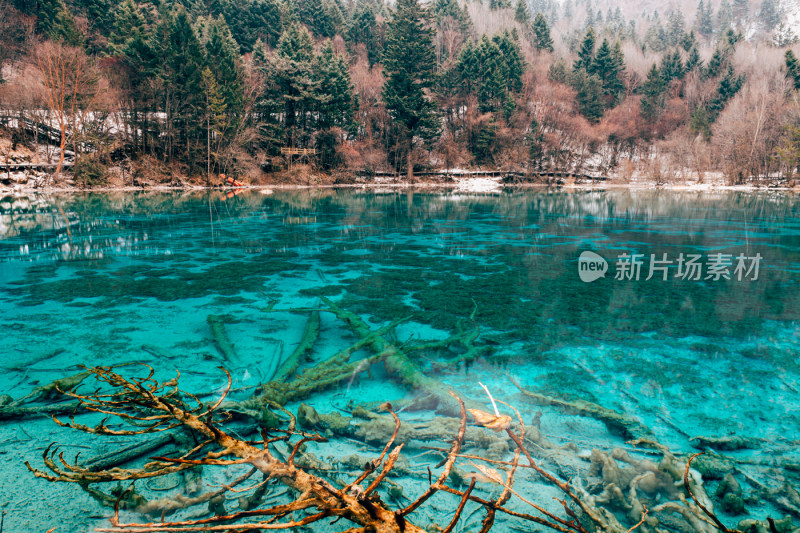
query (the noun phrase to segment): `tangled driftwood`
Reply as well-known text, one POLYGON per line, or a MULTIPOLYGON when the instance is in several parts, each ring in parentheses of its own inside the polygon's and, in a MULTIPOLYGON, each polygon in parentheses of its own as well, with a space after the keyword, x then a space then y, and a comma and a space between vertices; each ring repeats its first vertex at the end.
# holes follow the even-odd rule
MULTIPOLYGON (((141 379, 130 375, 131 365, 89 368, 72 379, 56 381, 48 390, 71 402, 55 413, 96 412, 109 417, 94 425, 55 420, 62 425, 95 435, 151 435, 135 445, 83 462, 67 460, 52 444, 43 454, 46 471, 28 466, 36 476, 52 481, 75 483, 103 504, 115 509, 108 532, 197 531, 245 531, 299 528, 326 520, 348 520, 352 531, 425 531, 420 524, 446 532, 470 525, 478 510, 484 513, 478 530, 490 532, 498 516, 556 531, 577 533, 680 532, 782 533, 793 529, 776 529, 771 520, 729 531, 716 516, 699 474, 690 469, 691 463, 675 457, 636 419, 587 402, 567 402, 520 388, 522 399, 595 418, 624 435, 662 455, 659 462, 633 457, 622 449, 579 455, 577 449, 551 443, 540 429, 538 416, 527 428, 518 411, 504 402, 516 418, 501 413, 487 388, 493 411, 485 411, 485 403, 457 396, 421 370, 420 363, 429 354, 458 344, 461 354, 451 359, 460 362, 476 353, 477 326, 438 341, 396 341, 392 331, 403 319, 376 329, 330 300, 324 299, 325 308, 312 309, 299 345, 248 400, 229 400, 230 375, 225 393, 211 406, 179 387, 179 376, 163 383, 156 380, 153 368, 141 379), (309 405, 301 405, 297 417, 282 406, 288 401, 306 400, 314 393, 352 379, 376 363, 383 364, 391 378, 417 393, 412 399, 381 406, 389 416, 367 406, 351 408, 352 419, 336 413, 320 414, 309 405), (358 337, 349 348, 305 366, 320 333, 319 311, 330 312, 358 337), (403 453, 417 444, 417 448, 442 455, 437 474, 428 469, 428 482, 421 494, 413 495, 389 478, 396 475, 425 477, 410 467, 403 453), (377 457, 355 456, 332 462, 317 458, 307 447, 329 439, 353 440, 382 449, 377 457), (183 490, 168 497, 152 498, 147 483, 181 475, 183 490), (548 485, 561 494, 559 508, 538 500, 521 481, 548 485), (203 481, 212 478, 211 469, 248 466, 247 472, 226 472, 224 485, 202 492, 203 481), (399 408, 437 413, 425 422, 400 423, 399 408), (560 462, 590 464, 576 475, 559 469, 560 462), (453 499, 447 513, 434 511, 430 500, 453 499), (148 519, 141 522, 124 522, 120 511, 131 511, 148 519), (122 468, 143 455, 156 456, 137 468, 122 468), (289 491, 276 496, 268 491, 277 483, 289 491), (450 437, 450 447, 430 444, 450 437), (363 348, 372 353, 358 359, 354 354, 363 348), (183 520, 166 520, 178 512, 183 512, 183 520), (261 438, 245 439, 252 428, 261 438), (388 495, 390 503, 382 501, 379 490, 388 495), (238 504, 236 513, 227 509, 238 504)), ((212 336, 221 353, 234 350, 222 320, 209 320, 212 336)))
MULTIPOLYGON (((251 469, 222 488, 192 497, 150 502, 134 492, 132 485, 117 496, 110 527, 97 529, 106 532, 240 531, 295 528, 329 518, 347 520, 357 527, 348 531, 400 532, 421 533, 425 530, 412 523, 409 517, 437 492, 442 491, 457 496, 459 503, 443 530, 452 531, 469 500, 486 508, 481 531, 490 531, 498 512, 564 532, 589 533, 582 521, 588 521, 609 532, 610 524, 577 496, 566 481, 560 480, 540 467, 525 447, 525 427, 517 411, 517 428, 500 427, 479 417, 488 428, 506 432, 517 446, 505 477, 489 466, 479 465, 467 489, 452 488, 447 481, 461 450, 467 423, 466 409, 462 400, 451 392, 460 409, 460 424, 439 474, 422 494, 405 507, 392 510, 375 492, 393 468, 404 445, 393 446, 402 422, 389 403, 382 406, 395 421, 394 432, 378 457, 369 463, 357 478, 340 487, 299 467, 295 461, 307 443, 326 441, 321 435, 297 431, 293 415, 286 430, 261 430, 261 440, 246 441, 224 431, 221 426, 229 416, 221 407, 231 384, 230 375, 225 393, 211 406, 205 405, 191 394, 179 389, 178 377, 163 383, 156 381, 152 367, 144 378, 126 377, 109 367, 95 367, 86 369, 103 387, 91 393, 66 392, 91 411, 104 414, 128 425, 128 429, 113 429, 106 419, 93 426, 55 420, 61 425, 96 435, 129 435, 159 433, 183 428, 195 437, 197 444, 172 457, 155 457, 141 468, 88 468, 68 461, 51 445, 42 454, 49 473, 25 464, 36 476, 55 482, 72 482, 87 488, 93 484, 131 482, 189 470, 198 466, 209 467, 248 464, 251 469), (292 502, 267 507, 250 508, 227 514, 222 503, 226 494, 244 491, 236 487, 258 472, 264 479, 244 490, 256 490, 274 478, 300 494, 292 502), (565 498, 562 503, 566 517, 561 517, 518 494, 512 486, 519 468, 530 468, 564 492, 565 498), (192 520, 166 521, 165 516, 176 509, 205 504, 218 516, 192 520), (120 508, 131 508, 143 514, 161 513, 161 522, 123 523, 120 517, 120 508), (473 495, 475 481, 486 481, 502 486, 501 494, 492 500, 473 495), (531 506, 537 514, 516 511, 506 506, 513 494, 531 506), (285 443, 290 451, 286 457, 278 456, 277 443, 285 443), (294 512, 301 515, 288 519, 294 512)), ((486 465, 499 462, 484 458, 486 465)), ((100 491, 91 488, 96 497, 100 491)))

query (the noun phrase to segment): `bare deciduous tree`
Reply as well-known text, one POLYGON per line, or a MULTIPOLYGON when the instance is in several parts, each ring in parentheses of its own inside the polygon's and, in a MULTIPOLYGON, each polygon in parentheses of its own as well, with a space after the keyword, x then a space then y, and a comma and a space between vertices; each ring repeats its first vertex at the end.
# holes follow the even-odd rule
POLYGON ((40 72, 44 98, 60 131, 59 160, 54 176, 59 176, 63 168, 67 144, 68 136, 74 136, 77 129, 86 117, 92 106, 92 102, 97 94, 96 88, 97 84, 94 67, 91 61, 82 49, 60 43, 45 41, 37 45, 35 52, 36 63, 40 72))

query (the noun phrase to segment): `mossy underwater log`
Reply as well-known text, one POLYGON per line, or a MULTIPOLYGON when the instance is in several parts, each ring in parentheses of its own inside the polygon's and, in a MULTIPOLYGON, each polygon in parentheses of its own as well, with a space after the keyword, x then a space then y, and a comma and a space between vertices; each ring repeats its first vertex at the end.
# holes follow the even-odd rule
POLYGON ((282 363, 270 381, 285 382, 293 375, 299 366, 302 359, 310 353, 319 336, 320 330, 320 315, 319 311, 313 311, 309 317, 304 330, 300 343, 287 360, 282 363))
POLYGON ((237 366, 241 363, 233 345, 228 337, 224 326, 224 322, 222 318, 216 315, 208 315, 207 320, 211 333, 214 344, 227 363, 237 366))
POLYGON ((647 441, 654 440, 654 433, 637 419, 627 414, 618 412, 584 400, 569 401, 524 389, 517 380, 510 376, 508 377, 524 396, 529 397, 535 404, 552 406, 568 412, 597 419, 604 423, 612 432, 616 432, 626 439, 647 441))

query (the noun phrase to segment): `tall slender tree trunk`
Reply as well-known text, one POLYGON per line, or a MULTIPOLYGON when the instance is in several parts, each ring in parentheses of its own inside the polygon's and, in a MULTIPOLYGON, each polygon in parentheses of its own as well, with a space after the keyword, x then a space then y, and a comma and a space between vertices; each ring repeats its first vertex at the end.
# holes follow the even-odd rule
POLYGON ((58 179, 60 176, 62 171, 65 158, 66 138, 66 125, 62 123, 60 125, 60 142, 59 159, 56 170, 54 174, 54 179, 58 179))
POLYGON ((407 156, 407 179, 409 182, 413 181, 413 136, 409 136, 407 156))

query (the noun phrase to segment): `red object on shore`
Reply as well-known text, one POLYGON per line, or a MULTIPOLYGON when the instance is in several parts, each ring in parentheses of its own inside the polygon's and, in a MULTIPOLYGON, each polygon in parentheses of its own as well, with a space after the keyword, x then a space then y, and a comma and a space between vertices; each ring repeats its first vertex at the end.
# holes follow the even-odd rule
MULTIPOLYGON (((226 178, 225 178, 227 183, 236 187, 241 187, 244 185, 243 184, 232 178, 228 177, 226 178)), ((222 178, 225 175, 221 175, 222 178)))

